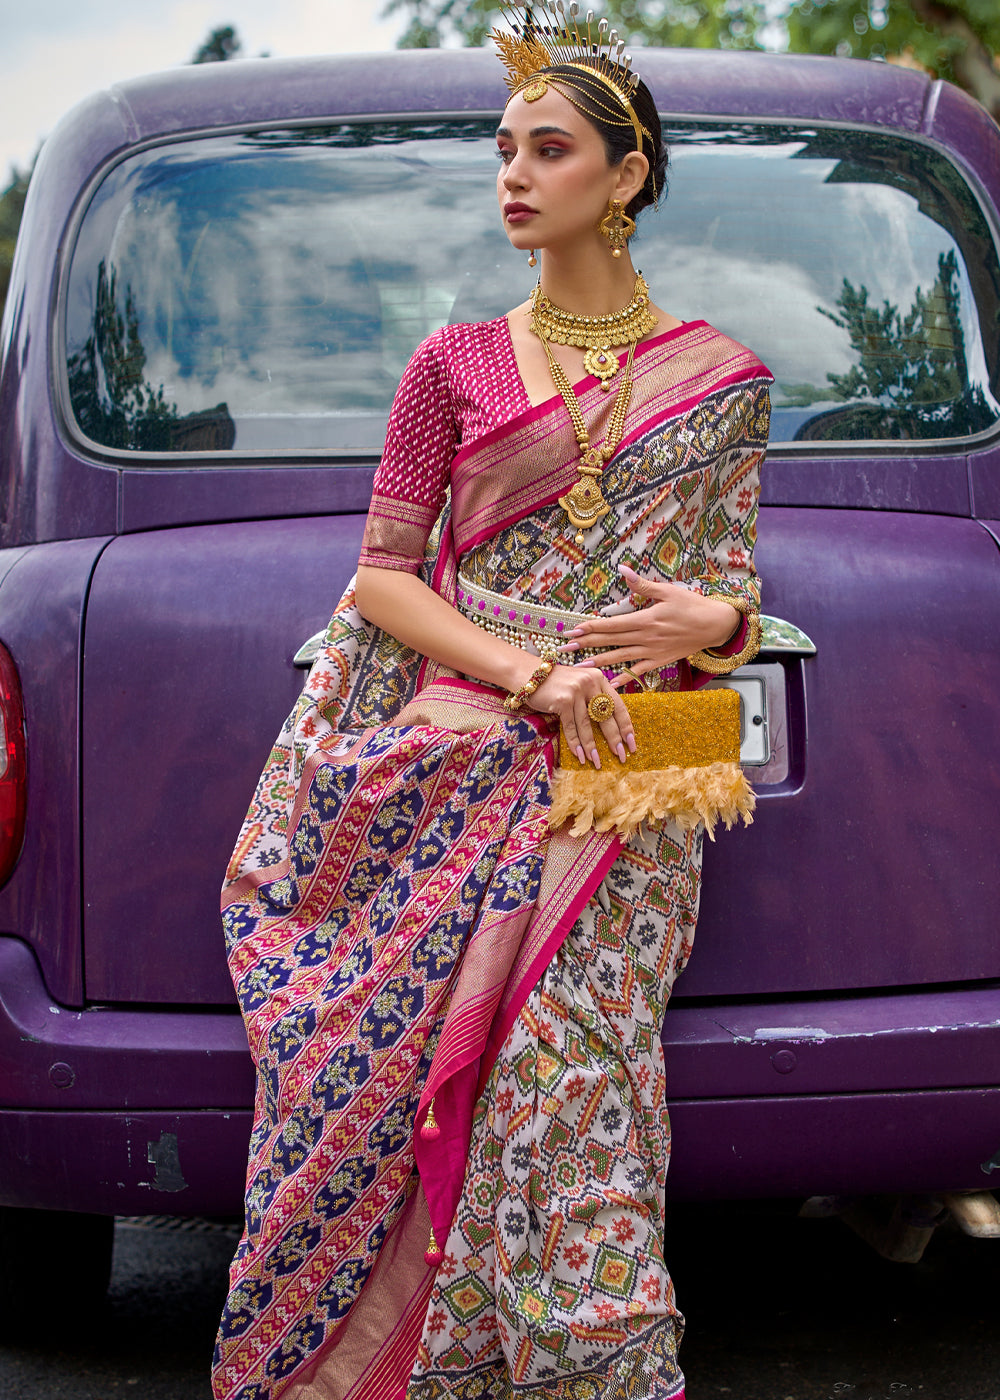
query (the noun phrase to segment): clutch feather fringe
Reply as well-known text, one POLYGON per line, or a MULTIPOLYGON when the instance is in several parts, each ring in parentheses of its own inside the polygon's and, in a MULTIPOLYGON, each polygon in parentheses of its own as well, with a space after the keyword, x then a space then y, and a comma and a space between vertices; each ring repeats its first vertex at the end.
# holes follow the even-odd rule
POLYGON ((641 825, 671 819, 686 830, 703 822, 709 838, 714 840, 714 827, 719 820, 729 830, 739 818, 750 825, 755 805, 755 795, 738 763, 717 762, 704 766, 616 773, 604 769, 591 771, 558 769, 553 776, 550 827, 555 830, 573 817, 572 836, 583 836, 591 827, 599 831, 616 830, 623 838, 633 835, 641 825))
POLYGON ((560 746, 560 765, 553 774, 550 826, 553 831, 574 818, 571 835, 580 837, 592 828, 601 831, 616 830, 623 838, 634 834, 642 825, 671 820, 688 830, 703 822, 708 836, 714 840, 714 827, 720 820, 729 830, 739 818, 750 825, 756 798, 739 764, 739 696, 733 689, 721 687, 708 691, 623 693, 634 726, 637 749, 622 765, 609 749, 601 731, 595 725, 595 742, 603 758, 600 770, 579 761, 562 734, 560 746))

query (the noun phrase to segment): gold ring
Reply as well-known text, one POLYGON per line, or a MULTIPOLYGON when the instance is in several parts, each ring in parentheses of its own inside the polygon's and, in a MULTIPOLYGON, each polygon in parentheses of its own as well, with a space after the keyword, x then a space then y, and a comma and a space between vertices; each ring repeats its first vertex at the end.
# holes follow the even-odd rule
POLYGON ((613 717, 615 710, 614 701, 610 695, 604 693, 595 697, 588 703, 587 712, 591 719, 597 722, 605 722, 613 717))

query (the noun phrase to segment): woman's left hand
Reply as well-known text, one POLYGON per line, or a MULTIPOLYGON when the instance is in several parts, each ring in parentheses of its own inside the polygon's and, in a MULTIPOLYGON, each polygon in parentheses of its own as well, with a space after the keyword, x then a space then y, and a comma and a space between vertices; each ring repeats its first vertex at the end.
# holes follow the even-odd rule
MULTIPOLYGON (((687 588, 662 579, 643 579, 628 566, 622 564, 620 572, 631 593, 654 600, 650 605, 633 612, 609 617, 594 617, 569 632, 571 641, 558 649, 562 653, 598 647, 607 649, 579 664, 600 667, 624 663, 637 675, 672 664, 702 649, 721 646, 732 637, 740 621, 740 613, 721 598, 706 597, 687 588)), ((630 677, 622 675, 609 683, 614 689, 627 684, 630 677)))

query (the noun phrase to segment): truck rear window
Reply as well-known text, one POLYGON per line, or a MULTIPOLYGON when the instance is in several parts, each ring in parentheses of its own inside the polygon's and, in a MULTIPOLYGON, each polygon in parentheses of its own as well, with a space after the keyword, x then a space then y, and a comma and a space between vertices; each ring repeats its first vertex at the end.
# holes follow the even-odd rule
MULTIPOLYGON (((380 451, 390 402, 407 358, 420 340, 444 323, 495 317, 525 299, 534 277, 503 236, 496 206, 494 120, 358 123, 185 139, 135 153, 112 168, 96 189, 78 229, 64 293, 66 401, 81 436, 105 451, 298 459, 380 451)), ((659 212, 642 215, 632 254, 661 306, 683 319, 704 319, 752 347, 775 373, 773 440, 817 443, 962 439, 991 427, 1000 416, 1000 270, 994 236, 972 191, 948 159, 923 142, 865 131, 752 124, 674 123, 670 196, 659 212)))

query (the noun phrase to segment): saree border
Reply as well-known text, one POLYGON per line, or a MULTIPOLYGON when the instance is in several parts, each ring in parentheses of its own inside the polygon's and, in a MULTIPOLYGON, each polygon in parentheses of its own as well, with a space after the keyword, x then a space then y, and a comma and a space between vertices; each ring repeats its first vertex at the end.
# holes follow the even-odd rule
MULTIPOLYGON (((538 891, 532 905, 514 912, 500 937, 491 940, 489 948, 472 946, 464 954, 460 973, 421 1095, 414 1124, 414 1151, 435 1234, 446 1237, 461 1195, 474 1107, 505 1038, 540 975, 621 850, 621 840, 613 833, 590 832, 583 838, 574 838, 564 829, 549 834, 538 891), (429 1141, 420 1134, 432 1099, 435 1103, 440 1136, 429 1141)), ((399 714, 396 724, 444 723, 457 728, 456 720, 507 719, 498 690, 454 676, 430 682, 399 714)), ((554 766, 556 737, 544 715, 525 715, 537 728, 550 775, 554 766)))
MULTIPOLYGON (((458 557, 542 507, 553 504, 576 480, 579 449, 560 396, 528 410, 457 452, 452 464, 452 529, 455 553, 458 557), (501 496, 495 488, 502 475, 510 484, 501 496)), ((707 395, 756 378, 771 382, 771 374, 752 351, 714 329, 705 321, 679 327, 643 345, 636 357, 640 372, 635 375, 632 400, 618 452, 633 444, 653 424, 681 416, 707 395)), ((605 430, 614 406, 592 375, 573 386, 594 439, 605 430)))

